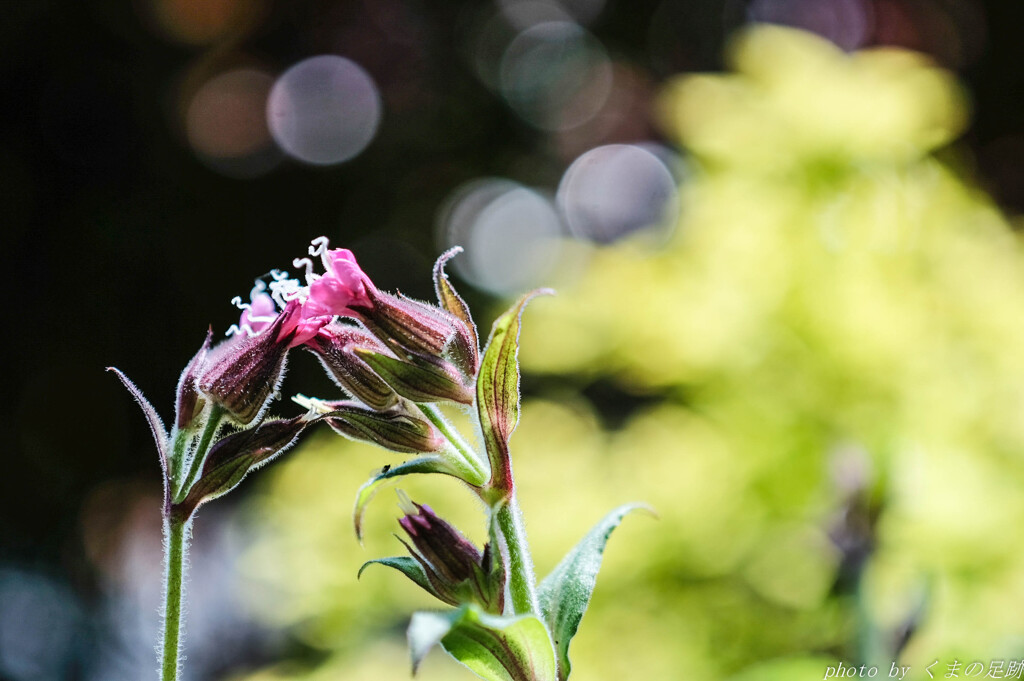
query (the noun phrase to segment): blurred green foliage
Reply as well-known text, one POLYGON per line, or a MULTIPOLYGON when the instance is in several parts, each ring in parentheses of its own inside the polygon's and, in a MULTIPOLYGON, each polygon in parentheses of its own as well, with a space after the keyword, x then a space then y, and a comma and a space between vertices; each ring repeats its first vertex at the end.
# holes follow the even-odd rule
MULTIPOLYGON (((526 312, 522 344, 526 375, 561 377, 537 383, 564 387, 527 401, 513 443, 518 483, 538 570, 542 577, 610 505, 641 499, 656 507, 661 519, 629 518, 611 541, 591 607, 572 646, 575 679, 819 679, 834 661, 889 663, 883 652, 865 647, 859 633, 895 629, 924 597, 924 614, 901 659, 918 679, 931 661, 1021 659, 1024 642, 1024 550, 1013 536, 1024 521, 1024 265, 1019 236, 950 158, 931 155, 959 135, 967 119, 965 97, 952 77, 915 54, 889 49, 845 55, 821 40, 792 30, 761 27, 735 41, 729 74, 685 76, 667 86, 660 113, 692 160, 680 226, 669 244, 637 241, 584 252, 584 273, 526 312), (872 552, 858 589, 835 587, 843 556, 828 534, 852 499, 878 511, 872 552), (612 430, 578 389, 599 380, 644 405, 612 430)), ((251 676, 252 680, 407 678, 403 633, 410 612, 432 604, 397 573, 371 568, 357 585, 355 571, 365 559, 402 552, 392 536, 399 513, 387 491, 369 509, 365 551, 353 539, 349 514, 355 489, 386 457, 323 433, 276 467, 249 510, 259 537, 247 563, 254 594, 269 621, 292 630, 325 663, 291 663, 251 676)), ((401 485, 481 541, 480 508, 452 482, 424 478, 401 485)), ((465 679, 471 675, 437 653, 422 667, 422 679, 465 679)))

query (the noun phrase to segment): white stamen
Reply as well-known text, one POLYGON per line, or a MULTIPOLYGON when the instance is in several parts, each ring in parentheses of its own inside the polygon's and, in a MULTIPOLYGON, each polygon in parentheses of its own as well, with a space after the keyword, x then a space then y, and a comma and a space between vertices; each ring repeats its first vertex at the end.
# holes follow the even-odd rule
POLYGON ((317 279, 321 277, 313 271, 314 265, 311 259, 303 257, 305 258, 297 258, 293 260, 293 266, 298 268, 303 266, 305 269, 305 278, 307 286, 312 284, 317 279))
POLYGON ((308 296, 308 287, 303 287, 298 280, 291 279, 286 271, 276 270, 272 270, 270 274, 274 281, 270 283, 269 288, 271 292, 271 296, 277 305, 283 309, 289 301, 297 299, 304 303, 308 296))
POLYGON ((229 327, 226 333, 227 336, 242 335, 249 337, 258 335, 248 323, 242 323, 241 325, 233 324, 229 327))
POLYGON ((295 395, 291 398, 293 402, 306 409, 311 413, 318 414, 325 414, 334 411, 325 402, 319 399, 309 397, 300 393, 295 395))
POLYGON ((243 302, 240 296, 236 296, 231 299, 231 304, 240 310, 244 311, 251 310, 251 304, 243 302))
POLYGON ((310 256, 320 256, 322 262, 326 271, 332 271, 327 255, 329 248, 329 238, 322 236, 312 240, 308 251, 310 256))

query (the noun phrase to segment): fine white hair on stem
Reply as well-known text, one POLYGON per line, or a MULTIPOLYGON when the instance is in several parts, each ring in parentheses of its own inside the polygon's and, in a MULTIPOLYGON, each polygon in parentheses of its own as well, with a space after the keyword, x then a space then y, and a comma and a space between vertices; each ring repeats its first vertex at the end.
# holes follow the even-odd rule
MULTIPOLYGON (((191 541, 192 519, 185 521, 182 529, 181 546, 180 581, 178 585, 179 593, 179 611, 177 615, 177 649, 174 654, 177 661, 177 667, 175 678, 180 678, 181 670, 183 641, 185 636, 186 602, 185 594, 190 564, 189 555, 189 549, 191 541)), ((164 584, 168 583, 172 567, 170 563, 171 551, 171 522, 170 518, 165 518, 163 525, 163 537, 162 544, 164 560, 163 565, 163 576, 164 584)), ((164 588, 160 610, 161 615, 160 632, 157 647, 157 652, 162 665, 164 654, 163 648, 166 642, 166 632, 168 612, 168 590, 164 588)), ((162 675, 162 667, 157 673, 162 675)))

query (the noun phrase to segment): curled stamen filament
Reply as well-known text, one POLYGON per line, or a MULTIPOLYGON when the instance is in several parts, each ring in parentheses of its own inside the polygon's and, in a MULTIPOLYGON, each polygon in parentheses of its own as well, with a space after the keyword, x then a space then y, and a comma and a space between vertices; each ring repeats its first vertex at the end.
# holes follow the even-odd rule
POLYGON ((261 279, 255 279, 253 288, 250 291, 250 301, 254 300, 258 295, 266 291, 268 285, 261 279))
POLYGON ((231 299, 231 304, 240 310, 244 311, 251 310, 251 303, 244 302, 240 296, 236 296, 231 299))
POLYGON ((329 248, 329 238, 322 236, 312 240, 308 251, 310 256, 319 256, 320 257, 326 271, 331 272, 331 267, 327 255, 329 248))
POLYGON ((243 335, 250 337, 258 335, 248 323, 242 323, 241 325, 237 324, 233 324, 227 329, 226 334, 228 336, 243 335))
POLYGON ((304 257, 305 258, 297 258, 293 260, 293 266, 299 268, 305 268, 305 278, 307 285, 310 285, 317 279, 321 277, 313 271, 314 266, 312 260, 304 257))
POLYGON ((274 280, 269 286, 271 292, 271 296, 277 305, 282 309, 286 307, 288 302, 292 300, 298 299, 303 303, 308 295, 308 288, 303 286, 296 280, 290 278, 287 272, 279 270, 273 270, 269 273, 274 280))

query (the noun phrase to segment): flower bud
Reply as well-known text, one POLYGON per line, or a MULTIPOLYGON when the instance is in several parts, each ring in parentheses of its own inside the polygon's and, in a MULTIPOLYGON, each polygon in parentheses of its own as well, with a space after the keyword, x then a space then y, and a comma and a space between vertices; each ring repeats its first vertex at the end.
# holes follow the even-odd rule
POLYGON ((197 385, 199 377, 203 372, 212 341, 212 329, 210 329, 201 348, 188 364, 181 375, 177 388, 176 411, 176 427, 180 430, 188 429, 205 404, 205 400, 200 397, 197 385))
POLYGON ((370 305, 350 304, 351 308, 374 334, 391 345, 414 353, 432 357, 440 357, 460 338, 465 338, 471 333, 461 319, 438 307, 401 296, 393 295, 376 290, 367 289, 370 305))
POLYGON ((405 453, 423 453, 437 451, 443 447, 445 440, 433 425, 419 414, 418 408, 401 399, 396 405, 386 411, 375 411, 353 401, 318 402, 325 411, 324 418, 331 428, 340 434, 355 440, 370 442, 393 451, 405 453))
POLYGON ((199 390, 224 410, 234 421, 243 426, 250 424, 262 413, 275 393, 283 373, 287 351, 297 329, 294 319, 299 312, 298 305, 289 304, 265 330, 254 336, 237 335, 214 348, 206 363, 208 367, 198 382, 199 390))
POLYGON ((264 464, 294 444, 300 434, 313 420, 302 417, 267 421, 253 428, 229 434, 215 443, 203 463, 201 475, 188 492, 186 497, 181 503, 174 506, 173 511, 187 518, 203 503, 231 491, 252 470, 264 464))
POLYGON ((451 401, 469 405, 473 403, 475 392, 461 382, 462 377, 456 367, 443 359, 412 355, 408 355, 409 361, 404 361, 395 357, 389 353, 385 354, 362 348, 357 348, 353 351, 400 395, 415 402, 451 401))
POLYGON ((412 556, 422 567, 430 586, 431 593, 444 602, 457 607, 469 600, 476 601, 488 611, 498 613, 502 610, 504 590, 499 571, 493 570, 492 555, 488 544, 482 553, 452 525, 442 519, 428 506, 413 503, 401 492, 402 505, 405 516, 398 520, 413 546, 406 545, 412 556))
POLYGON ((358 327, 335 323, 326 327, 315 337, 306 343, 306 347, 317 355, 324 367, 340 387, 367 406, 380 411, 387 410, 396 404, 399 398, 394 389, 371 369, 356 351, 361 349, 370 350, 379 353, 388 353, 387 347, 373 335, 358 327))

